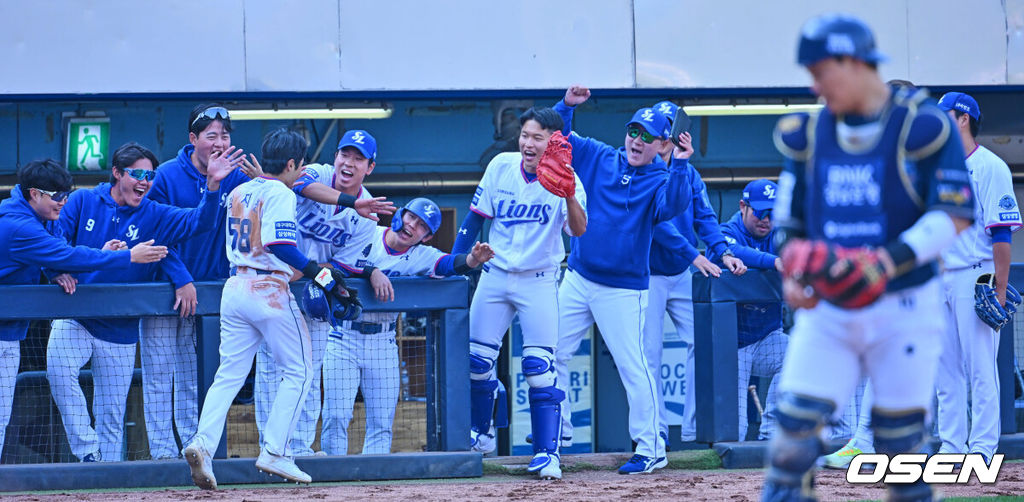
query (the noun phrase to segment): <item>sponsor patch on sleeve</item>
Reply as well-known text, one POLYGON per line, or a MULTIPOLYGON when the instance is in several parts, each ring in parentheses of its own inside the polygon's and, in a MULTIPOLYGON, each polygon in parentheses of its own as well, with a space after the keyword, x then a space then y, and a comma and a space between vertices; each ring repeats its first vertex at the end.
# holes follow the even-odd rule
POLYGON ((478 186, 472 199, 472 204, 474 205, 478 205, 479 201, 479 199, 483 191, 482 187, 478 186))
POLYGON ((295 241, 297 238, 296 226, 295 222, 275 222, 275 240, 290 240, 295 241))
POLYGON ((1000 221, 1016 221, 1020 220, 1020 212, 1000 212, 999 217, 1000 221))
POLYGON ((998 202, 999 207, 1005 210, 1010 210, 1016 207, 1017 205, 1015 198, 1011 195, 1007 194, 1000 198, 999 203, 998 202))

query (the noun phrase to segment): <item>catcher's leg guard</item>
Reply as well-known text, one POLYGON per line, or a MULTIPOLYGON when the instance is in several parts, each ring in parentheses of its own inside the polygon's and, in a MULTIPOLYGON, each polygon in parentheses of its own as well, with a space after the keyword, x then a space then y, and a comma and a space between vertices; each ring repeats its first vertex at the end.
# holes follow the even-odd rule
POLYGON ((489 434, 492 424, 492 419, 497 391, 499 384, 494 372, 495 364, 500 348, 471 341, 470 345, 471 409, 471 428, 474 433, 481 434, 489 434))
MULTIPOLYGON (((874 433, 874 444, 877 453, 892 455, 902 453, 924 453, 927 439, 925 424, 926 411, 921 409, 905 410, 900 411, 884 410, 876 407, 872 409, 871 418, 871 423, 874 433)), ((929 501, 933 499, 933 493, 931 487, 922 481, 922 479, 910 484, 888 484, 888 501, 929 501)))
POLYGON ((768 469, 762 494, 762 501, 792 501, 815 500, 813 489, 813 467, 818 456, 824 453, 819 433, 828 416, 835 410, 835 405, 830 401, 787 393, 780 398, 777 413, 777 430, 769 445, 768 454, 768 469))
POLYGON ((527 383, 530 387, 529 392, 533 446, 534 454, 543 453, 557 453, 561 434, 561 403, 565 397, 565 393, 556 387, 556 372, 554 366, 554 350, 546 347, 525 347, 523 352, 522 367, 527 383))

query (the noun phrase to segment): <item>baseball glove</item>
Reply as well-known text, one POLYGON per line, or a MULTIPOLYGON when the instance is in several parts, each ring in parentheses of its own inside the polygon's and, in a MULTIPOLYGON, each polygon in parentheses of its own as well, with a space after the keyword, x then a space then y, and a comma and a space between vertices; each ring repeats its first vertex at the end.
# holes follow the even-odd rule
POLYGON ((545 189, 556 196, 563 198, 573 196, 575 192, 575 175, 571 166, 572 158, 572 146, 560 131, 555 131, 549 139, 546 150, 539 161, 537 168, 538 180, 545 189))
POLYGON ((996 331, 1000 331, 1005 325, 1011 321, 1021 303, 1021 296, 1012 285, 1007 285, 1005 307, 999 304, 995 287, 995 279, 993 274, 986 273, 979 276, 975 285, 975 310, 980 319, 996 331))
POLYGON ((885 292, 888 278, 885 268, 876 249, 862 248, 850 249, 820 241, 812 241, 797 239, 788 244, 782 253, 783 271, 786 276, 812 288, 819 297, 842 308, 853 309, 861 308, 871 304, 885 292))

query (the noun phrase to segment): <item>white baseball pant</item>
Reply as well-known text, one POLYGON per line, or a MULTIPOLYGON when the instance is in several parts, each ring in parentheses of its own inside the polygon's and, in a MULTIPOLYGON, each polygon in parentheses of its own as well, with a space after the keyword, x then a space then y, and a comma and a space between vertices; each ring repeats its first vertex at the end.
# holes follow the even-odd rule
POLYGON ((47 377, 54 400, 60 412, 71 451, 79 459, 98 453, 101 461, 122 461, 124 419, 128 393, 130 389, 135 360, 136 344, 120 344, 104 341, 94 337, 75 320, 54 320, 47 347, 47 377), (90 359, 93 382, 93 413, 96 427, 92 428, 86 399, 79 381, 79 371, 90 359))
POLYGON ((280 370, 281 379, 264 431, 264 449, 274 455, 288 455, 288 445, 301 411, 301 405, 308 391, 312 377, 311 341, 304 319, 288 287, 288 278, 282 274, 260 275, 252 271, 240 272, 226 281, 221 298, 220 365, 205 398, 195 442, 213 453, 220 441, 230 406, 249 373, 259 346, 266 340, 280 370))
POLYGON ((365 334, 348 329, 338 328, 331 332, 324 362, 324 420, 321 438, 321 448, 330 455, 345 455, 348 451, 348 428, 353 416, 353 408, 357 390, 362 389, 366 421, 366 430, 362 454, 386 454, 391 452, 393 422, 400 391, 400 362, 394 330, 373 334, 365 334))
MULTIPOLYGON (((665 457, 665 444, 659 434, 659 420, 657 412, 658 397, 660 393, 644 352, 644 323, 648 291, 608 287, 586 279, 574 271, 568 270, 559 288, 559 339, 556 351, 556 362, 559 389, 568 391, 568 363, 578 348, 585 333, 595 322, 615 362, 627 395, 629 410, 629 432, 632 439, 637 442, 636 454, 656 458, 665 457)), ((572 429, 570 405, 561 406, 564 436, 571 436, 572 429)))
MULTIPOLYGON (((694 373, 694 320, 692 296, 692 273, 687 271, 673 276, 651 275, 644 335, 645 353, 650 371, 655 378, 657 388, 662 389, 663 317, 668 313, 678 333, 687 346, 685 360, 683 398, 684 402, 681 435, 682 441, 692 441, 696 440, 694 373)), ((668 429, 667 411, 663 393, 658 391, 659 430, 667 435, 668 429)))
POLYGON ((999 334, 979 318, 975 311, 974 287, 979 275, 994 272, 993 261, 983 261, 980 267, 945 272, 942 277, 946 326, 941 336, 942 348, 936 383, 938 403, 938 427, 942 453, 982 453, 991 459, 997 448, 1000 432, 999 384, 996 359, 999 342, 999 334), (972 421, 968 430, 968 409, 972 421), (970 403, 968 408, 968 388, 970 389, 970 403))
POLYGON ((776 422, 778 375, 782 368, 785 354, 789 339, 788 335, 779 328, 756 342, 738 349, 738 397, 739 441, 745 440, 748 428, 747 406, 749 393, 749 381, 751 374, 764 378, 771 377, 771 382, 768 387, 758 436, 759 440, 769 439, 773 435, 776 422))
POLYGON ((195 319, 165 316, 143 318, 140 336, 140 347, 143 381, 144 414, 151 459, 178 458, 180 449, 176 442, 172 427, 176 427, 183 445, 188 444, 195 435, 198 425, 197 361, 195 319))
POLYGON ((0 459, 2 457, 6 431, 11 415, 18 371, 20 363, 20 340, 0 341, 0 459))
MULTIPOLYGON (((315 454, 312 448, 315 440, 317 426, 321 412, 321 374, 327 343, 328 334, 331 328, 330 322, 307 319, 305 321, 311 338, 312 348, 312 382, 302 408, 302 412, 290 442, 291 453, 295 456, 309 456, 315 454)), ((277 387, 276 383, 280 381, 281 375, 266 343, 260 346, 256 356, 256 371, 254 389, 255 412, 260 444, 263 445, 263 430, 269 415, 269 410, 276 396, 277 387)))
POLYGON ((943 328, 941 312, 939 281, 934 279, 920 286, 884 295, 873 304, 861 309, 845 310, 821 300, 815 308, 797 310, 779 385, 779 392, 791 392, 834 402, 836 409, 843 409, 864 375, 874 380, 873 406, 895 411, 915 409, 930 410, 934 391, 934 380, 940 349, 935 340, 943 328))

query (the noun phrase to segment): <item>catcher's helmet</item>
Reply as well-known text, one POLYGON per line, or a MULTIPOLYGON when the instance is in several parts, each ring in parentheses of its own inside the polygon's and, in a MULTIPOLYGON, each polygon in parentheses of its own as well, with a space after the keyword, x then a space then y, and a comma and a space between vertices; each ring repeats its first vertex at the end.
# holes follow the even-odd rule
POLYGON ((408 211, 417 216, 425 223, 430 231, 430 235, 436 233, 441 224, 441 212, 438 206, 432 200, 425 198, 415 198, 409 202, 403 207, 396 211, 392 219, 391 229, 396 232, 401 231, 404 225, 403 220, 404 211, 408 211))
POLYGON ((847 14, 825 14, 808 20, 803 26, 798 47, 797 61, 800 65, 808 66, 828 57, 848 56, 869 63, 877 63, 887 60, 886 56, 877 50, 874 36, 870 28, 860 19, 847 14))
POLYGON ((321 287, 311 281, 307 284, 302 296, 301 309, 311 319, 330 322, 332 326, 337 327, 341 321, 346 321, 358 318, 363 310, 360 306, 343 302, 326 293, 321 287))

